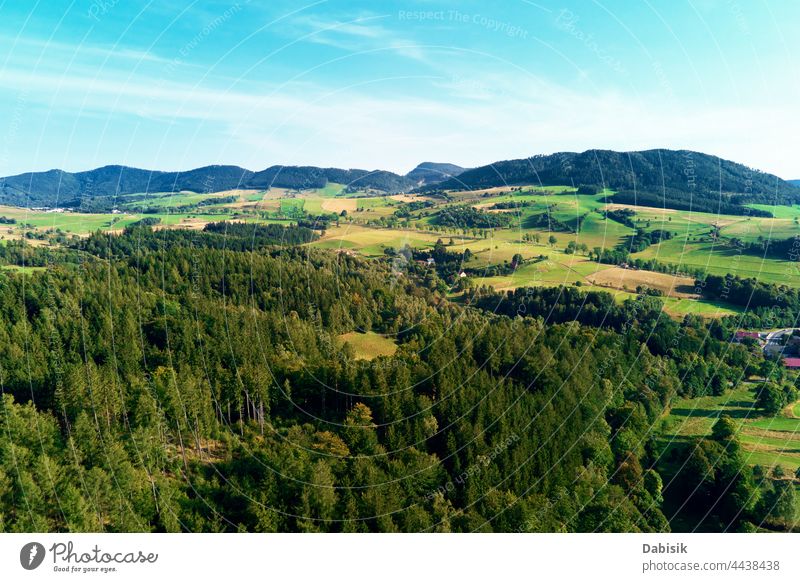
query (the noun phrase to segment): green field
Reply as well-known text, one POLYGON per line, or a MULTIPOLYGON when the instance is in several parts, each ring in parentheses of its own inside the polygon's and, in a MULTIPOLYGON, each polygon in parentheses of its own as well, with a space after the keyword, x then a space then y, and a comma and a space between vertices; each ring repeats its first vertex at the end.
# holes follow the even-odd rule
POLYGON ((768 238, 787 238, 800 232, 800 207, 751 205, 773 213, 773 218, 721 215, 665 209, 607 204, 608 190, 592 195, 579 195, 573 187, 563 186, 499 188, 449 193, 447 198, 378 195, 364 192, 347 193, 344 185, 331 183, 322 188, 301 191, 276 188, 266 191, 238 190, 208 194, 185 192, 138 195, 122 205, 130 212, 119 214, 51 213, 8 207, 0 208, 0 214, 17 220, 16 224, 0 225, 0 239, 22 238, 30 231, 41 233, 53 230, 82 236, 97 230, 118 231, 145 216, 136 211, 146 206, 164 211, 145 215, 161 219, 162 226, 199 228, 208 222, 233 219, 257 222, 293 221, 308 215, 343 215, 340 226, 332 225, 314 245, 320 248, 341 249, 371 257, 382 257, 387 247, 431 248, 438 238, 451 243, 450 252, 471 251, 473 257, 466 267, 477 274, 476 283, 500 290, 533 285, 581 285, 582 289, 611 291, 620 301, 634 296, 635 288, 643 283, 666 291, 665 310, 678 317, 692 312, 710 317, 738 313, 738 309, 671 292, 663 275, 638 271, 605 281, 602 273, 613 267, 589 261, 585 252, 567 254, 564 249, 572 242, 593 249, 613 249, 625 243, 635 229, 604 216, 605 209, 632 209, 634 226, 647 232, 657 229, 671 231, 674 237, 630 256, 676 266, 690 279, 697 270, 718 275, 731 274, 800 288, 800 269, 796 263, 746 254, 726 244, 726 240, 735 237, 748 243, 768 238), (438 211, 445 207, 469 205, 484 211, 510 213, 513 219, 507 228, 484 229, 439 227, 436 220, 438 211), (481 269, 506 265, 519 253, 526 262, 511 275, 480 276, 481 269), (414 200, 427 200, 432 206, 411 210, 410 217, 397 219, 394 212, 414 200), (535 225, 535 218, 548 211, 559 230, 553 232, 535 225), (523 205, 508 209, 493 209, 494 204, 511 201, 523 205), (225 200, 217 204, 207 204, 215 199, 225 200), (555 245, 547 242, 554 235, 555 245))
POLYGON ((149 207, 156 208, 175 208, 197 204, 197 203, 230 196, 231 192, 209 193, 177 192, 179 193, 158 193, 145 195, 133 201, 123 203, 123 207, 136 211, 149 207))
POLYGON ((688 300, 690 299, 678 299, 669 297, 664 299, 664 310, 669 313, 678 317, 690 314, 713 318, 741 314, 743 310, 735 306, 721 302, 702 299, 688 300))
POLYGON ((347 224, 328 229, 325 236, 311 245, 321 248, 336 249, 353 249, 367 256, 384 256, 384 250, 389 247, 400 248, 407 244, 413 247, 425 248, 434 245, 438 237, 434 234, 410 230, 367 227, 347 224))
POLYGON ((36 267, 13 265, 4 265, 0 267, 0 269, 8 271, 12 271, 18 273, 27 274, 31 274, 36 272, 40 272, 46 270, 46 267, 36 267))
POLYGON ((771 213, 776 218, 787 218, 792 219, 796 217, 800 219, 800 205, 789 206, 758 204, 747 204, 748 207, 761 210, 764 210, 771 213))
POLYGON ((59 230, 65 233, 82 235, 98 230, 120 230, 141 217, 134 214, 112 214, 104 213, 98 214, 63 212, 53 212, 37 211, 15 207, 1 206, 0 211, 0 216, 16 220, 16 224, 6 224, 0 225, 0 234, 5 238, 19 238, 27 231, 38 231, 59 230))
POLYGON ((249 202, 256 202, 261 201, 266 193, 265 191, 257 191, 259 192, 254 192, 244 195, 244 198, 249 202))
POLYGON ((331 197, 338 196, 343 194, 346 187, 345 185, 331 182, 324 187, 313 191, 315 195, 326 198, 331 197))
POLYGON ((682 442, 687 437, 709 436, 713 425, 722 414, 731 416, 739 425, 739 437, 747 463, 754 465, 761 465, 768 468, 780 465, 793 472, 800 466, 800 419, 782 415, 774 417, 762 417, 760 411, 754 408, 754 396, 751 384, 745 384, 743 387, 720 396, 711 396, 692 399, 680 399, 672 404, 669 415, 664 419, 662 426, 662 439, 667 446, 674 442, 682 442))
MULTIPOLYGON (((453 242, 448 250, 459 253, 469 248, 473 257, 467 267, 478 272, 475 283, 505 289, 535 285, 573 285, 579 282, 584 289, 601 289, 614 292, 620 300, 633 296, 638 281, 597 284, 592 280, 596 274, 611 267, 588 261, 585 253, 567 254, 564 249, 571 241, 591 248, 611 249, 625 242, 635 231, 630 227, 604 217, 606 192, 594 195, 577 195, 572 188, 561 187, 509 193, 506 189, 453 193, 451 200, 437 202, 435 207, 415 212, 408 222, 418 228, 396 227, 388 229, 373 223, 379 212, 392 214, 394 207, 387 204, 388 198, 339 198, 341 206, 351 203, 349 217, 353 222, 345 234, 341 229, 331 229, 317 245, 324 248, 346 248, 371 256, 380 256, 387 247, 399 247, 405 244, 420 248, 430 248, 438 238, 453 242), (436 222, 436 212, 442 207, 466 204, 491 212, 510 212, 514 217, 509 227, 478 231, 471 229, 440 227, 436 222), (529 225, 532 217, 549 209, 552 218, 575 228, 579 232, 553 231, 529 225), (527 262, 512 275, 480 276, 481 269, 510 262, 517 253, 527 262), (513 201, 529 205, 507 210, 492 210, 494 203, 513 201), (550 235, 556 238, 555 244, 548 243, 550 235)), ((660 229, 674 232, 674 238, 651 246, 631 257, 656 260, 661 263, 677 265, 687 279, 693 279, 696 270, 722 275, 730 273, 744 277, 755 277, 764 282, 790 284, 800 287, 800 271, 794 263, 744 254, 710 237, 712 229, 718 228, 722 237, 735 236, 743 240, 754 240, 770 231, 789 237, 793 226, 790 219, 737 217, 640 207, 635 209, 634 224, 645 231, 660 229)), ((740 313, 739 309, 732 306, 668 294, 664 309, 676 316, 695 313, 710 317, 740 313)))
MULTIPOLYGON (((559 240, 558 246, 562 248, 571 240, 591 247, 612 248, 633 233, 633 229, 602 216, 602 210, 606 208, 629 208, 635 211, 634 224, 645 231, 668 230, 674 234, 674 238, 635 254, 633 258, 656 259, 665 263, 679 265, 685 269, 703 268, 714 274, 735 273, 744 277, 755 276, 769 282, 786 282, 788 272, 790 279, 798 274, 789 270, 785 261, 743 254, 728 247, 724 241, 734 237, 746 242, 754 242, 762 238, 788 238, 800 232, 800 227, 794 221, 794 216, 800 216, 800 207, 764 207, 774 213, 774 218, 731 216, 656 208, 607 205, 604 200, 605 192, 594 196, 578 195, 564 187, 559 193, 537 194, 499 194, 488 199, 482 198, 475 193, 458 193, 458 200, 447 203, 453 205, 464 201, 473 202, 476 208, 487 209, 497 202, 508 201, 534 204, 511 211, 516 217, 511 227, 503 231, 520 241, 524 232, 550 236, 546 229, 526 227, 526 221, 530 216, 541 213, 550 207, 551 216, 569 225, 574 225, 580 216, 585 217, 579 233, 553 232, 559 240), (721 240, 716 241, 710 236, 713 228, 718 228, 721 240)), ((435 216, 430 216, 423 220, 428 224, 435 224, 435 216)), ((799 278, 792 284, 800 286, 799 278)))
POLYGON ((635 255, 640 258, 653 259, 666 263, 679 265, 682 270, 701 269, 711 274, 724 275, 728 273, 745 278, 753 277, 763 282, 783 284, 800 287, 800 270, 797 263, 744 254, 717 244, 706 242, 686 242, 676 238, 650 247, 644 251, 635 255))
POLYGON ((353 349, 356 360, 372 360, 380 356, 391 356, 397 351, 397 344, 391 339, 382 335, 372 332, 361 333, 359 332, 351 332, 338 336, 338 340, 343 344, 349 345, 353 349))
POLYGON ((280 199, 280 211, 283 215, 292 216, 303 212, 305 204, 305 200, 297 198, 280 199))

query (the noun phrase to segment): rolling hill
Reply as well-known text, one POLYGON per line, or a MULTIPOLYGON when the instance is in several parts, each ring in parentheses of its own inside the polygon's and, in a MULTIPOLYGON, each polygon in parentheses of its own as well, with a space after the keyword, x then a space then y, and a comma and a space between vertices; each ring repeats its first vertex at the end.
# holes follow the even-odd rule
POLYGON ((718 211, 727 211, 746 203, 792 203, 800 201, 800 188, 773 175, 707 154, 685 150, 656 149, 636 152, 618 152, 607 150, 589 150, 582 153, 567 152, 503 161, 465 171, 457 177, 424 189, 442 189, 467 190, 519 184, 561 185, 591 185, 618 190, 621 201, 630 202, 634 195, 647 198, 642 202, 649 205, 673 207, 677 203, 681 209, 690 206, 722 206, 718 211))
POLYGON ((423 162, 405 176, 421 186, 440 183, 444 181, 458 176, 463 173, 466 169, 454 164, 429 162, 423 162))
POLYGON ((198 192, 218 192, 239 188, 265 189, 271 187, 304 189, 324 187, 329 181, 344 184, 354 189, 371 189, 394 193, 410 190, 418 184, 409 178, 385 171, 289 166, 272 166, 257 173, 237 166, 212 165, 183 172, 166 172, 111 165, 88 171, 73 173, 55 169, 43 172, 33 172, 0 178, 0 204, 28 207, 83 207, 95 199, 142 193, 189 191, 198 192))
POLYGON ((26 173, 0 179, 0 203, 17 206, 44 207, 80 207, 83 201, 112 196, 146 192, 167 192, 185 190, 200 192, 215 192, 240 187, 253 176, 252 172, 236 166, 208 166, 184 172, 161 172, 116 165, 111 165, 84 172, 72 173, 59 170, 26 173))
POLYGON ((55 170, 28 173, 0 178, 0 204, 28 207, 71 207, 80 208, 108 206, 107 198, 147 192, 219 192, 237 188, 262 189, 271 188, 312 189, 325 187, 329 183, 345 184, 350 191, 371 190, 389 193, 438 190, 469 190, 523 184, 591 186, 616 190, 610 201, 629 204, 731 214, 769 215, 768 211, 749 208, 746 203, 789 204, 800 202, 800 187, 777 177, 740 164, 698 152, 659 149, 637 152, 618 152, 607 150, 589 150, 582 153, 566 152, 498 162, 485 166, 466 170, 454 164, 424 162, 404 176, 387 171, 274 165, 256 172, 236 166, 213 165, 182 172, 162 172, 114 165, 76 173, 55 170))
POLYGON ((371 171, 356 169, 322 168, 310 166, 284 166, 276 165, 254 174, 243 187, 259 188, 276 187, 301 189, 322 188, 329 182, 344 184, 353 190, 360 189, 373 189, 391 193, 408 191, 417 185, 409 179, 391 172, 379 170, 371 171))

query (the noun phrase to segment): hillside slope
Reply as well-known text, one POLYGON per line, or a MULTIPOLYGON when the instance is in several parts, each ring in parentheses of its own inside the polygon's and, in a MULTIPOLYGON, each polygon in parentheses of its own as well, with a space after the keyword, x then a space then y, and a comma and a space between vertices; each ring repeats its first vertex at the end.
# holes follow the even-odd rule
POLYGON ((708 197, 719 199, 725 204, 739 205, 749 202, 774 203, 800 201, 800 188, 773 175, 707 154, 685 150, 656 149, 636 152, 618 152, 607 150, 589 150, 582 153, 566 152, 498 162, 464 172, 455 179, 448 179, 435 187, 443 189, 474 189, 525 183, 546 185, 567 184, 579 185, 586 184, 605 187, 620 191, 631 191, 654 194, 670 199, 678 193, 695 196, 700 199, 708 197))
POLYGON ((253 173, 240 167, 215 165, 199 168, 184 172, 161 172, 116 165, 111 165, 84 172, 72 173, 59 170, 26 173, 0 179, 0 203, 18 206, 45 207, 79 207, 82 201, 95 198, 146 192, 168 192, 186 190, 201 192, 216 192, 240 187, 252 177, 253 173))
POLYGON ((277 187, 303 189, 324 187, 328 182, 343 184, 353 189, 373 189, 388 192, 403 192, 411 189, 417 185, 407 178, 387 171, 378 170, 372 171, 357 169, 322 168, 310 166, 284 166, 276 165, 254 174, 247 183, 248 187, 258 188, 277 187))
POLYGON ((287 166, 272 166, 257 173, 237 166, 212 165, 183 172, 163 172, 113 165, 88 171, 73 173, 55 169, 43 172, 33 172, 0 178, 0 204, 29 207, 78 207, 94 199, 113 196, 144 193, 188 191, 199 192, 217 192, 240 188, 263 189, 271 187, 294 188, 322 188, 329 182, 341 183, 356 189, 374 189, 393 193, 407 191, 418 185, 410 179, 387 171, 287 166))
POLYGON ((743 204, 754 202, 765 204, 800 203, 800 187, 777 177, 736 163, 698 152, 659 149, 637 152, 618 152, 606 150, 589 150, 582 153, 566 152, 505 161, 467 170, 453 164, 424 162, 404 176, 387 171, 274 165, 257 172, 236 166, 213 165, 182 172, 164 172, 113 165, 76 173, 54 170, 35 172, 0 178, 0 204, 30 207, 85 207, 102 198, 149 192, 218 192, 238 188, 265 189, 271 187, 299 189, 321 188, 331 182, 347 185, 349 190, 374 190, 391 193, 406 192, 416 188, 423 190, 461 190, 520 184, 561 185, 591 185, 617 190, 613 202, 736 214, 765 212, 748 210, 743 204))
POLYGON ((466 169, 458 165, 447 163, 423 162, 407 174, 406 177, 412 180, 418 185, 425 185, 436 184, 457 176, 463 173, 466 169))

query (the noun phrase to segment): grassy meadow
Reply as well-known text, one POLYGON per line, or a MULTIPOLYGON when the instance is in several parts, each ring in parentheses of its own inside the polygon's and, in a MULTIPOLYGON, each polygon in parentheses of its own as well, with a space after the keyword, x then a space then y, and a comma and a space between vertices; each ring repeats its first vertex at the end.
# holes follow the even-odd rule
POLYGON ((712 426, 721 415, 729 415, 739 425, 739 437, 747 463, 771 468, 778 465, 793 473, 800 467, 800 417, 794 416, 793 409, 797 404, 784 410, 781 415, 774 417, 764 417, 754 406, 753 384, 745 383, 738 389, 719 396, 709 396, 691 399, 682 399, 674 402, 662 426, 662 441, 667 448, 674 443, 684 442, 688 438, 711 435, 712 426))
POLYGON ((515 255, 520 254, 526 262, 511 275, 475 276, 475 284, 504 289, 533 285, 580 285, 584 288, 611 291, 621 300, 633 297, 637 286, 644 285, 661 290, 666 295, 665 308, 677 317, 691 312, 711 317, 739 313, 738 308, 701 300, 693 293, 694 278, 631 270, 624 270, 590 261, 585 252, 567 253, 568 243, 584 244, 589 248, 611 249, 623 243, 635 232, 633 228, 605 218, 603 210, 629 208, 635 212, 634 225, 646 231, 658 229, 672 231, 675 236, 631 256, 679 266, 679 270, 691 272, 698 269, 715 274, 732 273, 769 282, 800 285, 800 272, 793 263, 744 254, 731 249, 710 234, 716 229, 722 238, 735 237, 748 242, 769 236, 778 238, 791 236, 797 230, 791 208, 776 210, 774 218, 728 216, 664 209, 606 204, 607 191, 592 195, 580 195, 570 187, 524 187, 514 193, 505 188, 452 193, 448 200, 409 196, 379 197, 362 199, 347 196, 324 202, 324 209, 335 211, 347 210, 350 222, 329 230, 316 245, 325 248, 342 248, 372 256, 380 256, 387 247, 409 246, 428 249, 440 238, 447 243, 450 252, 471 251, 470 269, 479 273, 482 268, 510 263, 515 255), (474 229, 441 228, 436 225, 436 212, 442 208, 466 204, 488 212, 510 212, 514 216, 509 227, 478 232, 474 229), (433 200, 433 207, 414 212, 409 220, 389 228, 376 222, 385 213, 369 215, 367 199, 371 208, 393 210, 395 206, 419 200, 433 200), (576 232, 554 232, 531 225, 531 217, 549 210, 552 218, 575 228, 576 232), (520 207, 500 210, 491 208, 499 202, 515 202, 520 207), (557 240, 553 245, 548 241, 551 235, 557 240))
POLYGON ((472 252, 468 266, 476 283, 502 290, 535 285, 579 285, 585 289, 610 291, 621 301, 635 296, 637 286, 644 285, 664 292, 666 311, 676 316, 695 313, 710 317, 738 313, 736 308, 699 299, 693 290, 693 275, 679 276, 625 269, 588 260, 586 249, 611 249, 624 244, 636 229, 605 217, 605 210, 626 209, 632 211, 633 226, 646 232, 658 229, 671 231, 674 236, 630 256, 676 266, 680 272, 691 273, 698 269, 717 275, 731 274, 800 287, 800 270, 796 263, 741 253, 724 242, 733 237, 749 243, 769 238, 787 238, 799 233, 800 206, 750 205, 773 213, 773 218, 723 215, 606 203, 607 191, 582 195, 570 186, 522 186, 447 193, 445 197, 409 194, 386 195, 373 192, 348 192, 345 185, 330 183, 323 188, 300 190, 277 188, 206 193, 182 192, 133 195, 122 200, 118 214, 37 211, 12 207, 0 207, 0 215, 16 222, 0 225, 0 240, 27 238, 34 244, 45 244, 52 233, 83 236, 97 230, 118 231, 146 216, 161 219, 158 228, 201 228, 207 223, 222 220, 289 223, 310 216, 337 217, 313 246, 359 253, 369 257, 381 257, 388 248, 430 248, 441 238, 452 252, 472 252), (442 208, 466 206, 491 213, 505 213, 512 216, 508 227, 485 229, 443 227, 437 224, 437 214, 442 208), (524 263, 511 274, 495 275, 491 268, 510 264, 516 254, 523 257, 524 263), (547 211, 559 230, 552 231, 538 225, 537 218, 547 211), (580 250, 571 254, 566 247, 573 242, 580 250), (494 208, 499 203, 510 204, 511 208, 494 208))
POLYGON ((339 343, 348 345, 353 349, 355 360, 372 360, 380 356, 391 356, 397 351, 397 345, 393 340, 385 336, 370 331, 365 333, 357 332, 350 332, 338 336, 339 343))

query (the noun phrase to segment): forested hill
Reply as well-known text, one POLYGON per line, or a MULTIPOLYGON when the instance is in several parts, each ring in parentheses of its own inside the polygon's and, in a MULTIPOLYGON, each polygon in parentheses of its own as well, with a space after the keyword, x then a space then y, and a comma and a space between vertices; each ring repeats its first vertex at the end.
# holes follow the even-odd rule
POLYGON ((467 170, 459 165, 447 163, 423 162, 405 176, 422 185, 436 184, 457 176, 467 170))
POLYGON ((257 173, 237 166, 212 165, 183 172, 164 172, 113 165, 76 173, 54 170, 35 172, 0 178, 0 204, 30 207, 79 207, 82 201, 103 197, 150 192, 173 192, 186 190, 196 192, 218 192, 238 188, 321 188, 332 182, 346 185, 353 189, 373 189, 388 192, 408 191, 419 184, 413 180, 387 171, 289 166, 272 166, 257 173))
POLYGON ((772 483, 746 466, 728 431, 672 452, 678 490, 661 477, 657 433, 666 407, 678 396, 720 395, 763 366, 762 354, 728 341, 735 329, 688 316, 681 324, 663 316, 661 299, 643 296, 618 305, 610 294, 551 289, 476 296, 475 308, 448 303, 435 274, 411 262, 403 275, 389 259, 373 261, 300 245, 315 236, 305 228, 223 223, 196 230, 155 231, 136 225, 115 236, 98 233, 57 251, 19 246, 50 267, 30 274, 4 272, 0 294, 0 353, 3 387, 0 403, 0 451, 14 452, 0 456, 0 531, 231 531, 441 532, 598 531, 650 532, 670 529, 662 507, 665 493, 714 531, 738 531, 764 521, 761 506, 749 502, 772 483), (395 353, 364 360, 341 338, 368 331, 396 344, 395 353))
POLYGON ((410 191, 415 188, 463 190, 517 184, 567 185, 605 187, 615 190, 614 202, 737 214, 758 214, 764 212, 745 209, 744 203, 800 203, 800 187, 774 176, 740 164, 697 152, 659 149, 637 152, 617 152, 606 150, 591 150, 581 153, 566 152, 498 162, 487 166, 466 170, 456 165, 425 162, 404 176, 387 171, 274 165, 256 172, 236 166, 213 165, 182 172, 161 172, 116 165, 75 173, 56 170, 21 174, 0 179, 0 204, 30 207, 81 207, 83 203, 99 198, 148 192, 217 192, 240 188, 265 189, 271 187, 299 189, 323 188, 329 183, 343 184, 350 190, 374 190, 393 193, 410 191))
POLYGON ((329 182, 343 184, 354 190, 367 189, 373 189, 388 192, 400 192, 412 189, 416 184, 410 179, 387 171, 379 170, 370 171, 358 169, 321 168, 310 166, 273 166, 254 174, 245 187, 261 188, 276 187, 306 189, 311 188, 322 188, 329 182))
POLYGON ((646 151, 620 152, 605 150, 589 150, 582 153, 564 152, 521 159, 502 161, 469 170, 436 186, 442 189, 474 189, 525 183, 548 185, 566 184, 603 186, 616 190, 633 190, 658 194, 671 191, 698 196, 711 195, 719 198, 721 192, 731 203, 789 201, 800 201, 800 188, 773 175, 750 168, 741 164, 702 153, 684 150, 655 149, 646 151))
POLYGON ((236 166, 209 166, 184 172, 161 172, 116 165, 111 165, 84 172, 72 173, 56 169, 44 172, 35 172, 0 178, 0 203, 19 206, 78 207, 82 200, 118 195, 147 192, 167 192, 185 190, 201 192, 215 192, 240 187, 253 176, 252 172, 236 166))

